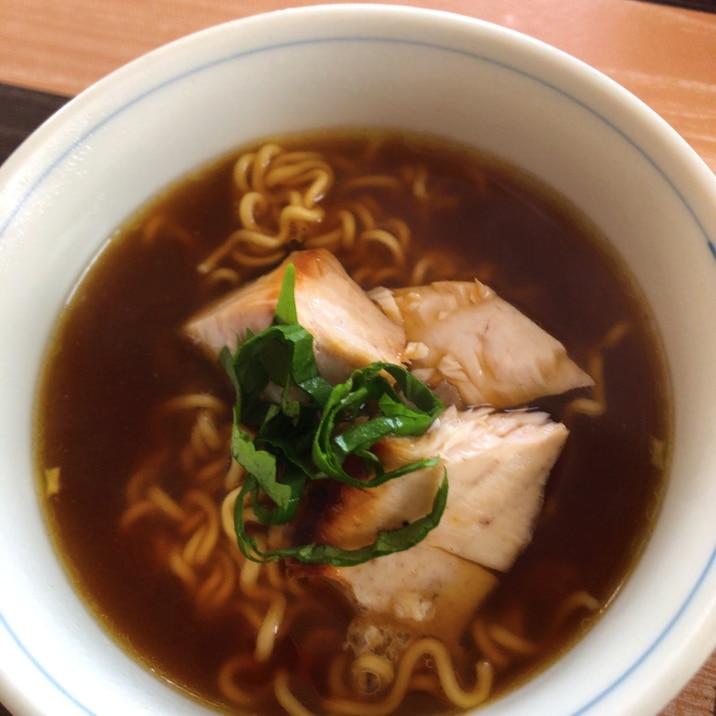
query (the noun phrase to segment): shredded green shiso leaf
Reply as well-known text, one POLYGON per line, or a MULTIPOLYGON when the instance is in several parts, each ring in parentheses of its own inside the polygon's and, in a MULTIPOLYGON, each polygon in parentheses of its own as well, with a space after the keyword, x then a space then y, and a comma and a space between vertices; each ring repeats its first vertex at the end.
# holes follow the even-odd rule
POLYGON ((231 442, 231 455, 248 472, 236 501, 234 520, 238 544, 245 557, 260 562, 291 558, 307 563, 325 563, 337 566, 355 565, 408 548, 420 542, 440 522, 447 500, 448 483, 445 475, 427 515, 397 529, 380 531, 372 544, 356 549, 345 549, 332 545, 315 543, 264 551, 247 531, 244 513, 247 494, 251 497, 251 508, 257 520, 264 525, 284 525, 293 521, 310 480, 333 480, 362 488, 372 488, 415 471, 438 464, 438 457, 415 461, 388 472, 370 447, 386 436, 418 436, 424 433, 445 407, 431 390, 401 366, 380 361, 354 371, 344 383, 333 386, 319 374, 314 355, 312 335, 298 324, 294 295, 295 267, 287 265, 272 325, 259 333, 247 336, 233 355, 226 347, 219 358, 236 391, 231 442), (362 460, 364 479, 353 477, 343 467, 348 456, 362 460))

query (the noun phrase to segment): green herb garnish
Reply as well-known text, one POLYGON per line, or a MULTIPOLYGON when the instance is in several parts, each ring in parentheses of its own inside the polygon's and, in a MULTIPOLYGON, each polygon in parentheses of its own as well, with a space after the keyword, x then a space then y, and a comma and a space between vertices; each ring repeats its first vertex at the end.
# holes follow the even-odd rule
POLYGON ((219 357, 236 390, 231 445, 232 456, 248 471, 235 506, 235 526, 239 546, 247 558, 260 562, 292 557, 303 562, 350 566, 417 545, 439 522, 446 505, 448 484, 445 476, 428 515, 400 528, 379 532, 373 544, 353 550, 317 543, 266 551, 245 530, 244 501, 250 494, 252 509, 260 524, 287 524, 293 520, 309 481, 330 479, 362 488, 371 488, 415 471, 438 464, 438 457, 419 460, 386 472, 371 447, 384 436, 422 435, 445 407, 429 388, 400 365, 378 362, 354 371, 346 382, 333 386, 320 376, 315 360, 312 335, 298 324, 294 297, 295 267, 287 265, 272 326, 240 342, 234 355, 226 348, 219 357), (349 455, 362 462, 364 479, 351 476, 343 467, 349 455))

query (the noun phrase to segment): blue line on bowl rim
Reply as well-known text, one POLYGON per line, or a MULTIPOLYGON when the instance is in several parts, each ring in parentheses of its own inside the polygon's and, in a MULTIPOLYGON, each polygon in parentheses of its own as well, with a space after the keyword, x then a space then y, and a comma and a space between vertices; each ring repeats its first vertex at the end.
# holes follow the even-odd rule
MULTIPOLYGON (((78 146, 99 130, 128 109, 164 88, 217 66, 263 53, 321 44, 363 43, 368 44, 396 44, 464 56, 470 59, 495 65, 535 82, 576 104, 614 131, 642 156, 665 181, 686 209, 703 236, 712 256, 716 261, 716 239, 711 238, 694 210, 668 175, 650 155, 630 136, 617 125, 587 103, 535 74, 479 53, 425 41, 379 36, 363 36, 337 35, 317 38, 310 38, 273 44, 225 55, 179 73, 140 93, 102 118, 73 141, 51 161, 27 189, 23 196, 0 229, 0 242, 15 218, 32 194, 71 153, 78 146)), ((564 716, 583 716, 635 672, 664 639, 686 610, 716 562, 716 544, 701 573, 680 607, 652 643, 630 667, 598 694, 578 709, 564 716)), ((56 689, 88 716, 95 716, 94 712, 66 690, 33 655, 25 646, 1 611, 0 623, 13 641, 37 669, 56 689)))

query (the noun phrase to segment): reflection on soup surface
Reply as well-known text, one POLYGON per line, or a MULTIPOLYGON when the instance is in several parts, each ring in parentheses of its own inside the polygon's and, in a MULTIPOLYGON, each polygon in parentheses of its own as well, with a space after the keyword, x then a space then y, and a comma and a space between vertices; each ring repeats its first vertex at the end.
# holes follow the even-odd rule
POLYGON ((628 274, 592 228, 565 202, 511 168, 441 141, 395 133, 346 132, 282 137, 258 143, 179 181, 118 231, 76 289, 50 345, 38 403, 37 462, 52 533, 77 587, 113 636, 160 677, 226 712, 270 714, 432 714, 463 710, 499 696, 549 664, 593 623, 622 583, 646 540, 662 493, 670 426, 665 372, 649 315, 628 274))

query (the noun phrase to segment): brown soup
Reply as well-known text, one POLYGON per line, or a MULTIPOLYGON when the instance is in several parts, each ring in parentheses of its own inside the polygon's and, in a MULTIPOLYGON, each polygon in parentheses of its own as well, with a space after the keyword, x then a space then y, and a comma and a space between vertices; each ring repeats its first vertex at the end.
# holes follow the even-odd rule
MULTIPOLYGON (((490 661, 494 679, 489 698, 496 698, 551 662, 586 631, 618 591, 645 543, 661 498, 670 433, 668 387, 658 342, 648 312, 629 275, 596 231, 561 199, 510 167, 441 142, 394 133, 344 133, 279 138, 282 149, 317 154, 288 154, 286 164, 303 164, 280 192, 276 184, 253 189, 274 198, 257 200, 247 210, 255 231, 286 235, 277 251, 246 248, 236 234, 245 182, 262 180, 236 164, 240 155, 256 159, 259 143, 179 181, 120 229, 76 288, 47 353, 37 412, 37 461, 52 534, 69 573, 103 625, 132 654, 166 682, 223 710, 284 714, 294 697, 317 713, 326 713, 331 698, 350 702, 343 713, 380 713, 386 694, 368 695, 364 706, 350 683, 343 636, 351 616, 349 605, 328 586, 295 584, 277 564, 250 570, 219 526, 221 502, 226 493, 231 391, 223 372, 185 340, 180 330, 186 319, 209 301, 274 266, 286 252, 320 235, 363 287, 478 277, 566 345, 571 356, 598 381, 594 391, 546 399, 535 404, 568 425, 571 436, 549 480, 544 505, 532 542, 478 613, 484 640, 468 629, 452 662, 463 689, 472 689, 477 661, 490 661), (298 192, 312 192, 319 221, 297 215, 284 223, 272 202, 290 203, 298 192), (373 237, 367 251, 336 238, 350 226, 373 237), (257 656, 258 633, 271 610, 277 626, 262 654, 257 656), (321 187, 311 163, 330 166, 332 186, 321 187), (59 489, 46 487, 45 470, 59 467, 59 489), (575 398, 596 411, 595 416, 575 409, 575 398), (494 639, 494 624, 516 639, 494 639), (200 396, 179 408, 178 396, 200 396), (405 265, 393 265, 398 245, 405 265)), ((429 714, 456 710, 443 691, 430 658, 416 666, 423 687, 408 694, 391 712, 429 714)))

